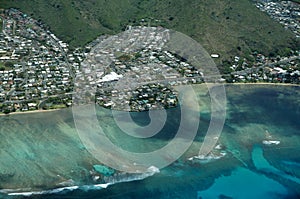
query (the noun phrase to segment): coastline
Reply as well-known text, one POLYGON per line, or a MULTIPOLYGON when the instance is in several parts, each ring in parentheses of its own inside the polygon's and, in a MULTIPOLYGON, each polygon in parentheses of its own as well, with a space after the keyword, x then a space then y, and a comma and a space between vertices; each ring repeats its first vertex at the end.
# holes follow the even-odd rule
MULTIPOLYGON (((207 85, 214 86, 215 84, 232 85, 264 85, 281 86, 289 86, 300 87, 300 84, 284 83, 272 83, 266 82, 248 83, 239 82, 237 83, 201 83, 207 85)), ((28 111, 20 112, 22 111, 16 112, 12 112, 8 114, 2 113, 0 113, 0 117, 3 116, 15 115, 24 114, 29 114, 38 113, 49 112, 58 111, 66 108, 54 108, 56 109, 42 110, 36 110, 28 111)), ((197 84, 200 85, 202 84, 197 84)))
POLYGON ((2 113, 0 113, 0 117, 3 116, 17 115, 26 114, 40 113, 47 112, 51 112, 61 110, 64 108, 57 108, 57 109, 41 110, 24 111, 22 112, 23 111, 16 112, 12 112, 8 114, 2 113))
POLYGON ((234 84, 239 85, 266 85, 281 86, 295 86, 299 87, 300 85, 300 84, 284 83, 276 83, 264 82, 250 83, 251 82, 247 83, 240 82, 236 83, 223 83, 226 85, 236 85, 234 84))
MULTIPOLYGON (((84 149, 78 140, 74 140, 73 136, 77 136, 70 114, 61 114, 57 112, 46 114, 33 115, 34 121, 31 114, 18 117, 12 122, 3 122, 2 132, 3 140, 11 146, 7 152, 3 150, 3 174, 9 174, 15 171, 14 176, 5 181, 1 182, 2 187, 16 188, 13 190, 0 190, 0 198, 12 197, 45 198, 54 198, 78 196, 94 198, 98 195, 110 197, 112 190, 124 194, 129 189, 135 188, 142 193, 152 193, 151 190, 158 189, 162 184, 171 186, 167 189, 161 189, 162 196, 178 186, 186 192, 198 193, 198 191, 212 190, 211 188, 219 185, 220 176, 233 173, 235 176, 241 177, 239 182, 243 183, 243 175, 235 175, 234 168, 252 163, 252 147, 256 144, 260 145, 265 137, 265 129, 269 129, 273 137, 280 140, 282 145, 276 146, 266 146, 265 157, 271 162, 282 158, 292 164, 297 156, 294 152, 298 142, 297 131, 297 121, 292 119, 293 123, 285 123, 295 117, 292 106, 288 107, 284 105, 290 101, 281 101, 279 96, 272 100, 270 106, 263 107, 268 102, 263 94, 253 105, 252 98, 258 97, 261 93, 257 93, 249 98, 247 86, 233 85, 228 94, 230 102, 228 123, 225 127, 222 139, 219 144, 232 152, 226 158, 211 162, 207 165, 187 161, 187 157, 190 157, 198 152, 201 144, 201 135, 196 138, 187 155, 159 174, 139 183, 133 183, 123 184, 115 185, 104 191, 98 184, 94 185, 85 181, 83 170, 89 171, 95 163, 84 149), (73 182, 69 179, 74 179, 74 184, 62 184, 57 190, 51 183, 56 185, 64 181, 73 182), (282 118, 279 113, 287 107, 287 116, 282 118), (236 113, 248 114, 245 121, 240 120, 240 115, 236 113), (267 119, 262 118, 268 110, 276 112, 268 115, 267 119), (169 183, 179 178, 183 180, 174 185, 169 183), (265 124, 254 123, 252 118, 256 118, 265 124), (199 183, 192 186, 188 183, 192 181, 199 183), (197 179, 209 179, 204 182, 197 181, 197 179), (277 122, 276 118, 283 119, 282 123, 277 122), (281 151, 284 146, 289 146, 287 150, 281 151), (21 165, 23 161, 27 164, 27 168, 21 165), (204 168, 211 168, 204 172, 200 172, 204 168), (254 117, 261 113, 262 117, 254 117), (34 173, 28 172, 29 167, 34 173), (54 119, 47 119, 56 115, 54 119), (241 90, 242 94, 236 95, 241 90), (248 138, 251 131, 251 139, 248 138), (53 179, 50 183, 47 179, 53 179), (236 92, 232 92, 235 87, 236 92), (255 111, 251 108, 255 106, 255 111), (145 184, 149 190, 145 188, 145 184)), ((105 117, 105 131, 111 132, 112 137, 120 138, 120 143, 130 143, 137 152, 148 148, 138 142, 132 142, 130 138, 117 137, 120 133, 117 126, 110 125, 114 118, 105 117)), ((275 92, 283 90, 299 90, 292 87, 262 86, 262 87, 274 89, 275 92)), ((148 145, 155 146, 165 145, 166 141, 163 137, 148 145)), ((283 182, 285 187, 292 190, 298 188, 283 180, 278 182, 283 182)), ((209 124, 206 119, 211 115, 206 115, 202 118, 205 123, 201 123, 205 129, 209 124)), ((169 120, 171 128, 165 128, 167 133, 173 133, 172 120, 169 120)), ((142 116, 143 121, 148 121, 147 116, 142 116)), ((292 96, 287 96, 287 100, 293 100, 292 96)), ((176 121, 178 116, 170 114, 176 121)), ((193 196, 186 196, 182 194, 182 197, 191 198, 193 196)), ((140 193, 135 191, 132 195, 137 195, 140 193)), ((261 172, 257 172, 260 176, 264 176, 261 172)), ((259 178, 253 182, 260 182, 259 178)), ((282 161, 278 161, 279 167, 282 161)), ((230 182, 231 177, 226 180, 230 182)), ((126 175, 124 178, 130 177, 126 175)))

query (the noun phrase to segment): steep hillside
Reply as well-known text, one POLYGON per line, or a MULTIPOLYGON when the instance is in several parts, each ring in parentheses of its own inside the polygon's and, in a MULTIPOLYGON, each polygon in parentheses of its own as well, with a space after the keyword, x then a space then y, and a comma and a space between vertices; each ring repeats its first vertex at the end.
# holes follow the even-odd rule
POLYGON ((227 59, 234 55, 239 54, 247 57, 250 51, 254 51, 261 52, 267 55, 271 53, 278 53, 281 48, 288 47, 293 48, 300 44, 296 41, 294 36, 290 31, 286 30, 278 23, 274 21, 268 16, 257 9, 250 0, 212 0, 208 1, 200 0, 113 0, 53 0, 49 1, 45 0, 2 0, 0 3, 1 8, 15 7, 41 21, 48 25, 51 30, 61 38, 66 41, 73 47, 82 46, 93 39, 102 34, 114 34, 120 32, 129 24, 139 24, 143 18, 151 25, 160 25, 185 33, 201 43, 210 53, 220 53, 223 60, 227 59))

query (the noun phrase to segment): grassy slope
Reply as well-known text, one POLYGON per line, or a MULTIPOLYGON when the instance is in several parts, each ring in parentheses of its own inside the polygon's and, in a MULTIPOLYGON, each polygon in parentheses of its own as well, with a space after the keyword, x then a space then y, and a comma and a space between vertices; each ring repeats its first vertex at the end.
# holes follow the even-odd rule
POLYGON ((224 60, 236 54, 243 54, 253 50, 266 54, 277 51, 283 47, 296 45, 293 34, 286 30, 279 24, 260 11, 248 0, 211 0, 209 1, 201 0, 95 0, 79 1, 81 0, 6 0, 5 2, 0 0, 0 7, 7 8, 12 7, 16 7, 49 25, 50 29, 61 38, 71 44, 71 46, 82 46, 96 37, 101 34, 113 34, 121 31, 125 25, 135 20, 138 21, 143 18, 151 17, 155 19, 160 19, 163 26, 185 33, 201 43, 210 53, 216 52, 221 54, 224 60), (241 47, 241 52, 236 48, 241 47))
POLYGON ((292 0, 293 2, 300 3, 300 0, 292 0))

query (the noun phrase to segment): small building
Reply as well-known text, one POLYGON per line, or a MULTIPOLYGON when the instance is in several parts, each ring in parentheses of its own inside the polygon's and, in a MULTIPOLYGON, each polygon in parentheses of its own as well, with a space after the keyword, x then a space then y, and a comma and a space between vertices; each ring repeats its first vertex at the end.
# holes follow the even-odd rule
POLYGON ((211 54, 211 57, 214 58, 219 58, 221 56, 218 54, 211 54))

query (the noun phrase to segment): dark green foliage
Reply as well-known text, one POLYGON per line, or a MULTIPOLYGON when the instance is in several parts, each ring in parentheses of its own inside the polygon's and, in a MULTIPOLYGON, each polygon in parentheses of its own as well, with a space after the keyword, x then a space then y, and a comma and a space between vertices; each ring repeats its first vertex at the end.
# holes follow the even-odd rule
POLYGON ((282 53, 287 54, 286 50, 280 51, 281 48, 285 48, 296 49, 300 44, 290 31, 286 30, 278 23, 272 19, 266 14, 258 10, 250 0, 213 0, 209 1, 189 0, 175 0, 171 1, 163 0, 89 0, 85 1, 77 0, 55 0, 51 1, 43 0, 8 0, 0 2, 0 7, 4 8, 15 7, 48 25, 51 30, 60 38, 69 43, 72 47, 83 46, 97 37, 102 34, 115 34, 125 29, 127 25, 138 25, 144 20, 144 25, 159 25, 185 33, 202 44, 205 49, 210 53, 217 53, 221 55, 220 64, 222 60, 228 59, 234 55, 247 56, 252 50, 267 55, 277 53, 282 53))

